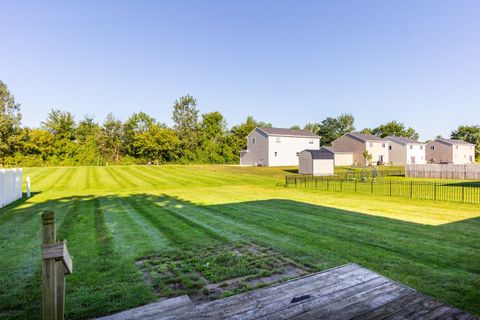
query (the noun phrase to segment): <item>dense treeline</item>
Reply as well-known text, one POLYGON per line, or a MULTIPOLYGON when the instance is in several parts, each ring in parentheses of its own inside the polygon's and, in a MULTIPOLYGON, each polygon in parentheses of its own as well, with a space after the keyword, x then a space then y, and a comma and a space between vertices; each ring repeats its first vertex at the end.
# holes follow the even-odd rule
MULTIPOLYGON (((174 102, 172 116, 174 125, 170 127, 143 112, 135 113, 123 122, 110 113, 100 124, 92 116, 86 116, 78 122, 70 112, 52 109, 39 128, 22 127, 20 107, 4 83, 0 81, 0 166, 84 165, 167 163, 238 163, 239 151, 246 147, 246 137, 256 126, 272 126, 268 123, 256 121, 253 117, 249 117, 242 123, 228 128, 225 118, 219 111, 201 114, 197 108, 197 101, 190 94, 182 97, 174 102)), ((344 133, 356 131, 352 114, 343 114, 335 118, 329 117, 318 123, 308 123, 302 128, 320 135, 322 145, 327 145, 344 133)), ((360 132, 372 133, 380 137, 396 135, 418 139, 418 134, 414 129, 396 121, 391 121, 373 129, 364 129, 360 132)), ((452 133, 452 137, 475 143, 479 152, 480 126, 461 126, 452 133)))

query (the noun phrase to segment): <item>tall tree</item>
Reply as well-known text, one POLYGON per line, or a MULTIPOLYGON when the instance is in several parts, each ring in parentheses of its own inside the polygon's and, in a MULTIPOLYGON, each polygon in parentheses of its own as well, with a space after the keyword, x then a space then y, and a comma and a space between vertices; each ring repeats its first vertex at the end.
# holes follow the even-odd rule
POLYGON ((48 115, 46 120, 42 122, 42 128, 52 134, 54 138, 55 154, 61 161, 73 158, 77 150, 76 144, 74 143, 76 130, 76 124, 73 115, 69 112, 52 109, 48 115))
POLYGON ((0 164, 3 164, 6 156, 12 155, 15 143, 21 130, 20 125, 21 119, 20 104, 16 102, 14 97, 9 90, 6 84, 0 81, 0 164))
POLYGON ((404 124, 400 122, 396 121, 391 121, 377 127, 372 130, 372 134, 373 134, 381 138, 384 138, 388 136, 397 136, 410 138, 418 141, 419 135, 414 129, 410 127, 406 128, 404 124))
POLYGON ((139 133, 134 136, 134 147, 137 151, 138 156, 150 161, 155 161, 161 163, 177 160, 180 141, 174 131, 162 124, 152 123, 147 130, 139 133))
POLYGON ((81 120, 78 124, 76 132, 76 136, 77 140, 81 143, 85 143, 88 139, 96 139, 100 131, 100 127, 98 123, 96 123, 93 116, 85 115, 83 120, 81 120))
POLYGON ((76 122, 75 124, 74 116, 69 112, 61 111, 57 109, 52 109, 48 115, 46 120, 41 123, 43 128, 53 134, 59 140, 63 139, 74 140, 75 138, 76 122))
POLYGON ((103 156, 114 161, 119 162, 121 154, 122 142, 121 138, 122 132, 122 122, 114 117, 112 113, 109 113, 106 118, 103 124, 102 128, 102 132, 100 142, 100 148, 103 156))
POLYGON ((138 112, 140 113, 135 113, 124 123, 123 128, 123 138, 124 148, 126 149, 126 153, 130 155, 135 156, 138 150, 135 149, 135 136, 146 132, 156 123, 155 119, 144 112, 138 112))
POLYGON ((321 145, 326 145, 331 144, 332 141, 345 134, 351 132, 355 131, 354 122, 355 120, 352 114, 342 114, 335 118, 328 117, 321 122, 317 127, 318 128, 316 134, 320 135, 321 145))
POLYGON ((196 99, 189 95, 186 95, 175 101, 174 103, 172 120, 174 121, 174 129, 181 142, 181 146, 183 155, 190 159, 194 159, 194 152, 198 142, 198 115, 199 111, 196 109, 197 103, 196 99))
POLYGON ((224 162, 222 155, 224 138, 226 133, 226 122, 222 114, 218 112, 211 112, 202 115, 202 120, 199 125, 199 147, 197 151, 198 160, 205 163, 219 163, 224 162))
POLYGON ((466 125, 461 125, 455 130, 451 132, 451 137, 452 139, 456 139, 468 142, 476 145, 475 152, 476 158, 480 158, 480 125, 474 125, 470 126, 466 125))

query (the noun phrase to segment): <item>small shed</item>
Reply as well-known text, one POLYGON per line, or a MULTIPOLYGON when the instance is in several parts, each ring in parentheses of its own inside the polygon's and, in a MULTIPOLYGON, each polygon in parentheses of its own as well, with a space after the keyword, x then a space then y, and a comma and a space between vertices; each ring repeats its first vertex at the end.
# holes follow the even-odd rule
POLYGON ((315 176, 329 176, 334 174, 334 154, 329 149, 321 148, 316 150, 307 149, 300 152, 299 157, 299 174, 307 174, 315 176))

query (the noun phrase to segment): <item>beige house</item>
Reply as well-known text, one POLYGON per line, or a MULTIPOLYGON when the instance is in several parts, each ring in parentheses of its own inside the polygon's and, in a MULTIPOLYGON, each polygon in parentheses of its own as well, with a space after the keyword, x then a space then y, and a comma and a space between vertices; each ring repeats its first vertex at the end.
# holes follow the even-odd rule
POLYGON ((393 136, 389 136, 384 139, 389 140, 389 160, 393 165, 397 165, 404 166, 408 164, 426 164, 425 149, 425 143, 412 139, 403 137, 393 136))
POLYGON ((426 148, 426 159, 428 163, 443 163, 464 164, 468 164, 475 163, 475 145, 464 141, 452 139, 445 139, 437 139, 427 143, 426 148))
POLYGON ((353 165, 366 165, 366 160, 363 154, 366 151, 372 155, 372 162, 380 164, 387 163, 389 162, 389 154, 388 149, 389 145, 389 141, 370 134, 348 133, 332 141, 332 148, 337 152, 351 152, 353 156, 353 165))
POLYGON ((304 150, 300 152, 299 159, 299 174, 306 174, 316 176, 330 176, 334 174, 334 155, 330 150, 323 148, 318 149, 320 150, 304 150))
POLYGON ((308 149, 320 149, 320 137, 306 130, 296 130, 280 128, 265 128, 255 128, 247 137, 247 149, 240 151, 240 165, 257 166, 297 166, 299 162, 298 157, 301 151, 308 149))

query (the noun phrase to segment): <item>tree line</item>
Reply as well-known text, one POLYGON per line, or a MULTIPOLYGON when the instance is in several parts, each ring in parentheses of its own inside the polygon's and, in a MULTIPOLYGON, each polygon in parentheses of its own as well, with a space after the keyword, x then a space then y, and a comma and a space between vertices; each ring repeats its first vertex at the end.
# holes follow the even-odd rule
MULTIPOLYGON (((172 113, 173 126, 170 127, 144 112, 133 113, 126 121, 122 121, 110 113, 100 124, 91 116, 86 115, 78 122, 70 112, 55 109, 51 110, 39 128, 30 128, 21 125, 20 105, 4 83, 0 80, 0 166, 82 165, 129 164, 200 163, 239 163, 239 151, 246 148, 246 136, 256 127, 271 127, 270 123, 259 121, 250 116, 243 122, 229 128, 223 115, 218 111, 200 114, 196 99, 188 94, 174 101, 172 113)), ((354 124, 355 120, 352 114, 342 114, 337 117, 328 117, 320 122, 307 124, 302 128, 321 136, 321 145, 327 145, 343 134, 356 131, 354 124)), ((382 137, 393 135, 418 139, 418 134, 414 129, 396 121, 391 121, 372 129, 366 128, 359 131, 382 137)), ((475 143, 479 155, 480 139, 480 126, 460 126, 450 137, 475 143)), ((299 125, 291 129, 302 129, 299 125)))

